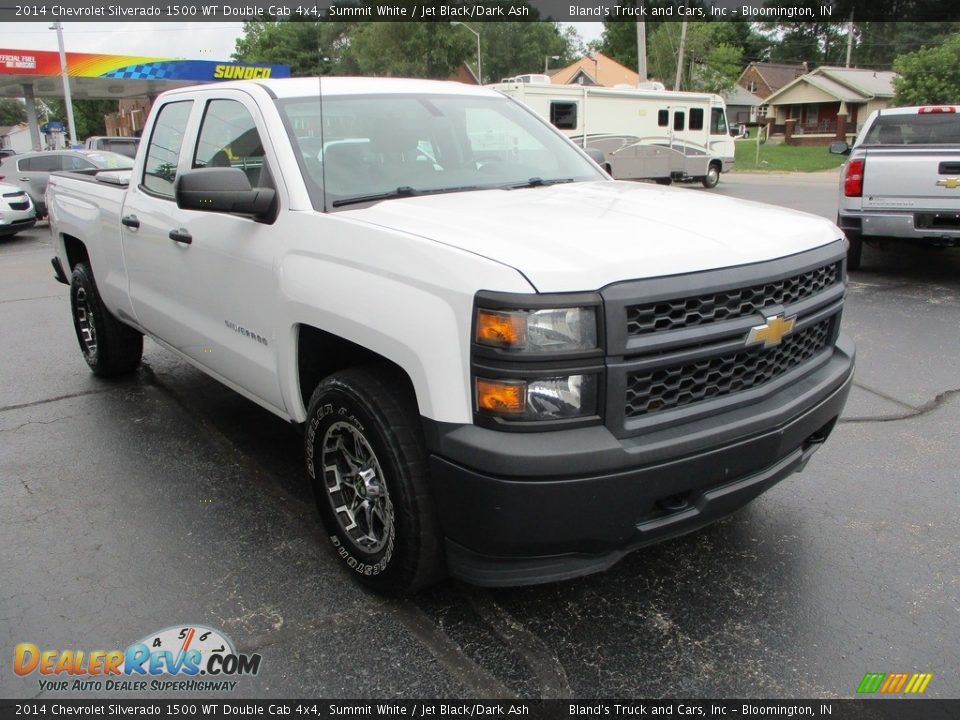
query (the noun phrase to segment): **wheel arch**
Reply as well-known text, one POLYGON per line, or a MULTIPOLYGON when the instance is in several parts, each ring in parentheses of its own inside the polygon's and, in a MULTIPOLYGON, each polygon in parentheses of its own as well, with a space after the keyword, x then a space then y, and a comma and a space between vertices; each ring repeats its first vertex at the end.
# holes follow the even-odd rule
POLYGON ((90 263, 90 257, 86 246, 84 242, 75 236, 63 233, 61 235, 69 267, 65 270, 72 271, 80 261, 90 263))
POLYGON ((297 395, 305 410, 309 405, 311 396, 315 388, 324 378, 337 372, 350 368, 379 363, 389 366, 403 382, 401 390, 414 402, 416 411, 420 414, 420 405, 411 375, 404 367, 392 360, 370 349, 334 334, 305 323, 299 323, 294 328, 296 343, 295 367, 297 387, 297 395))

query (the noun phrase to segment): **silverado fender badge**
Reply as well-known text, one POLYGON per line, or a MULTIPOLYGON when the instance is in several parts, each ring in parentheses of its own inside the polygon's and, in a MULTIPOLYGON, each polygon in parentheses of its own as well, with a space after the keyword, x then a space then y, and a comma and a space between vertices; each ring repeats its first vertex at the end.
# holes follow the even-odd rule
POLYGON ((936 181, 936 185, 944 187, 948 189, 955 189, 960 187, 960 178, 953 177, 950 177, 936 181))
POLYGON ((766 318, 766 324, 752 327, 746 341, 747 346, 763 343, 765 349, 779 344, 784 337, 793 332, 797 316, 785 317, 782 313, 775 316, 766 318))

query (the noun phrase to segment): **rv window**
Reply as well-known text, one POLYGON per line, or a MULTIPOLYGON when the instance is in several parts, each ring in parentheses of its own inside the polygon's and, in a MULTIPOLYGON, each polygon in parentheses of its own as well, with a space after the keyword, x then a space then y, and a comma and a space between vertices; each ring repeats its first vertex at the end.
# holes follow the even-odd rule
POLYGON ((669 110, 660 110, 658 113, 658 126, 663 127, 667 127, 669 124, 669 110))
POLYGON ((724 108, 713 108, 711 112, 711 134, 727 135, 728 131, 724 108))
POLYGON ((576 129, 577 125, 577 104, 574 102, 552 102, 550 108, 550 123, 559 129, 576 129))
POLYGON ((685 113, 682 111, 674 111, 673 129, 676 131, 680 131, 684 130, 685 126, 685 113))
POLYGON ((699 108, 690 108, 689 127, 690 130, 702 130, 704 126, 704 114, 703 109, 699 108))

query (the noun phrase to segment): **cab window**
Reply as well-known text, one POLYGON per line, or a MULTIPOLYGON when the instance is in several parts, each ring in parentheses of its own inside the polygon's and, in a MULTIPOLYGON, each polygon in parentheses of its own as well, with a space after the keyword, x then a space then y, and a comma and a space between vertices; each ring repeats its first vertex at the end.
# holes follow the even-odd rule
POLYGON ((191 166, 195 168, 214 167, 234 167, 244 171, 252 187, 257 187, 266 184, 266 179, 261 177, 265 164, 263 143, 252 116, 248 109, 239 101, 218 99, 209 101, 205 110, 191 166))
POLYGON ((711 111, 711 134, 718 135, 728 135, 728 129, 724 108, 713 108, 711 111))

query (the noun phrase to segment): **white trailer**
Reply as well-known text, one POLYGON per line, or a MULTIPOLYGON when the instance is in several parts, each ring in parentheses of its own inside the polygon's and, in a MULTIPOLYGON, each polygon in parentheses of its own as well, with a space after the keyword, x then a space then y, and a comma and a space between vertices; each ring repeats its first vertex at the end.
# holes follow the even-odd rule
POLYGON ((667 91, 660 89, 615 88, 523 82, 502 82, 492 88, 528 106, 594 155, 614 178, 628 180, 651 179, 663 184, 698 181, 708 188, 716 186, 721 173, 733 169, 735 144, 729 133, 723 98, 716 94, 667 91))

